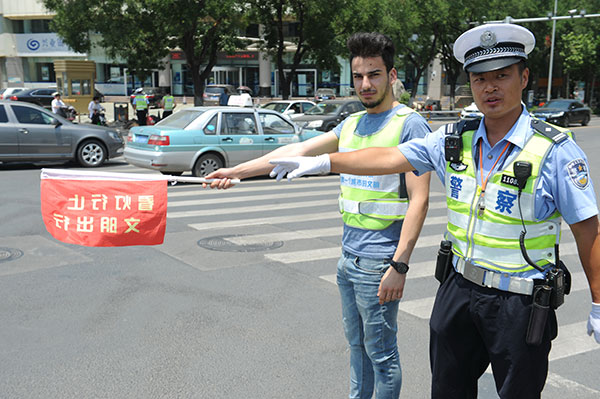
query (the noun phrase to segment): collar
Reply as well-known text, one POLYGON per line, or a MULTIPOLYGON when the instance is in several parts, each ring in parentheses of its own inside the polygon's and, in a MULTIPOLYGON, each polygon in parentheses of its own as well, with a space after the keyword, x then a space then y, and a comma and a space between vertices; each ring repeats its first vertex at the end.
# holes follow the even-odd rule
MULTIPOLYGON (((507 141, 513 144, 520 149, 524 148, 526 142, 530 137, 533 134, 530 127, 531 123, 531 117, 524 104, 522 102, 522 111, 519 117, 515 123, 507 133, 502 140, 499 141, 495 146, 504 146, 507 141)), ((485 119, 485 115, 476 132, 475 133, 473 143, 477 143, 480 138, 489 151, 491 147, 487 138, 487 134, 484 121, 485 119)))

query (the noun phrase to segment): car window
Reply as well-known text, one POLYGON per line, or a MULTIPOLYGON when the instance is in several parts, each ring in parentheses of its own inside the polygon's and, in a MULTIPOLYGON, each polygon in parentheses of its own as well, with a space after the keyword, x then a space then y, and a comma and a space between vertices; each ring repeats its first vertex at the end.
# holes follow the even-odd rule
POLYGON ((0 105, 0 123, 7 123, 8 121, 8 119, 4 105, 0 105))
POLYGON ((256 125, 254 119, 254 115, 251 113, 223 113, 222 120, 221 134, 250 135, 257 134, 256 125))
POLYGON ((42 89, 35 92, 38 95, 50 95, 55 92, 55 89, 42 89))
POLYGON ((287 104, 285 103, 268 103, 262 107, 266 109, 274 110, 281 113, 284 112, 287 106, 287 104))
POLYGON ((162 126, 183 129, 185 128, 198 118, 204 111, 192 110, 183 110, 173 114, 157 123, 156 126, 162 126))
POLYGON ((258 115, 262 126, 264 134, 294 134, 295 132, 293 126, 288 122, 279 116, 274 114, 266 114, 262 113, 258 115))
POLYGON ((225 89, 220 87, 206 87, 205 90, 205 92, 210 93, 219 93, 217 94, 223 93, 225 89))
POLYGON ((308 115, 314 115, 327 114, 334 113, 341 107, 341 103, 321 103, 317 105, 316 105, 309 109, 306 113, 308 115))
POLYGON ((15 105, 13 105, 12 108, 16 116, 19 123, 30 124, 44 124, 49 125, 53 123, 54 118, 48 114, 42 111, 33 108, 15 105))
POLYGON ((203 130, 205 135, 215 135, 217 130, 217 118, 218 114, 215 114, 213 117, 205 127, 203 130))
POLYGON ((302 113, 306 112, 309 109, 315 105, 311 103, 305 102, 306 103, 302 103, 302 113))

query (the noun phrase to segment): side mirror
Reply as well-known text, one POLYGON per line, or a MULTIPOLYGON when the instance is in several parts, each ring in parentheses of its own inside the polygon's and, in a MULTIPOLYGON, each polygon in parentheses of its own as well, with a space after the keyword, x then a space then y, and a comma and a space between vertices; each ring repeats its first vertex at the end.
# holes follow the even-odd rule
POLYGON ((341 113, 340 116, 341 118, 345 118, 346 117, 350 114, 348 111, 345 111, 341 113))
POLYGON ((285 114, 290 115, 297 113, 294 111, 296 110, 290 109, 286 111, 285 110, 285 114))
POLYGON ((58 119, 54 119, 53 118, 52 123, 55 127, 58 127, 62 125, 62 121, 61 123, 58 119))

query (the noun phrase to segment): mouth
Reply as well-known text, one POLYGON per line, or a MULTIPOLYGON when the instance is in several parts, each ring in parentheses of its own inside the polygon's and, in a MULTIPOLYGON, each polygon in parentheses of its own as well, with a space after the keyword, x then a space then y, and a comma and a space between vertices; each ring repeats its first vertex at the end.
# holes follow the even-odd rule
POLYGON ((501 102, 501 98, 497 97, 490 97, 486 99, 485 102, 488 105, 496 105, 501 102))
POLYGON ((365 92, 360 92, 360 96, 368 98, 373 96, 377 93, 374 91, 363 91, 365 92))

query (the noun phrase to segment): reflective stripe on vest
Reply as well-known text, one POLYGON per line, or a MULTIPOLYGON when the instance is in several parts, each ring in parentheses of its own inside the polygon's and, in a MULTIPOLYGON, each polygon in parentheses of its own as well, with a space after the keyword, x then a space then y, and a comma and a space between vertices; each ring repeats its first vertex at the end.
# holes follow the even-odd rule
MULTIPOLYGON (((341 192, 339 199, 339 205, 345 225, 370 230, 381 230, 387 228, 395 221, 403 219, 408 208, 408 198, 399 195, 406 192, 404 181, 400 174, 377 176, 360 176, 348 174, 340 174, 341 192)), ((363 137, 354 133, 360 119, 365 115, 366 110, 349 116, 342 128, 339 141, 339 152, 348 152, 371 147, 396 147, 400 142, 404 123, 407 117, 413 110, 408 107, 401 107, 385 127, 379 131, 371 135, 363 137)))
POLYGON ((163 106, 165 111, 169 111, 173 109, 174 101, 174 97, 170 95, 163 97, 163 106))
POLYGON ((136 110, 143 110, 147 109, 147 106, 146 99, 144 95, 136 95, 135 98, 135 102, 136 110))
POLYGON ((522 224, 518 204, 518 189, 515 185, 513 163, 519 161, 529 161, 532 165, 532 172, 521 194, 522 217, 527 228, 525 243, 528 254, 538 265, 542 266, 554 261, 554 244, 560 242, 560 215, 557 211, 546 220, 538 221, 535 217, 535 190, 541 177, 541 169, 554 142, 550 139, 538 133, 534 133, 513 161, 489 178, 484 198, 485 210, 482 216, 478 215, 478 204, 482 189, 477 183, 475 162, 472 154, 474 130, 462 133, 463 147, 463 163, 468 167, 460 172, 453 170, 447 163, 445 181, 448 212, 447 239, 452 240, 454 253, 481 267, 506 272, 520 272, 534 269, 524 261, 518 240, 522 230, 522 224))

